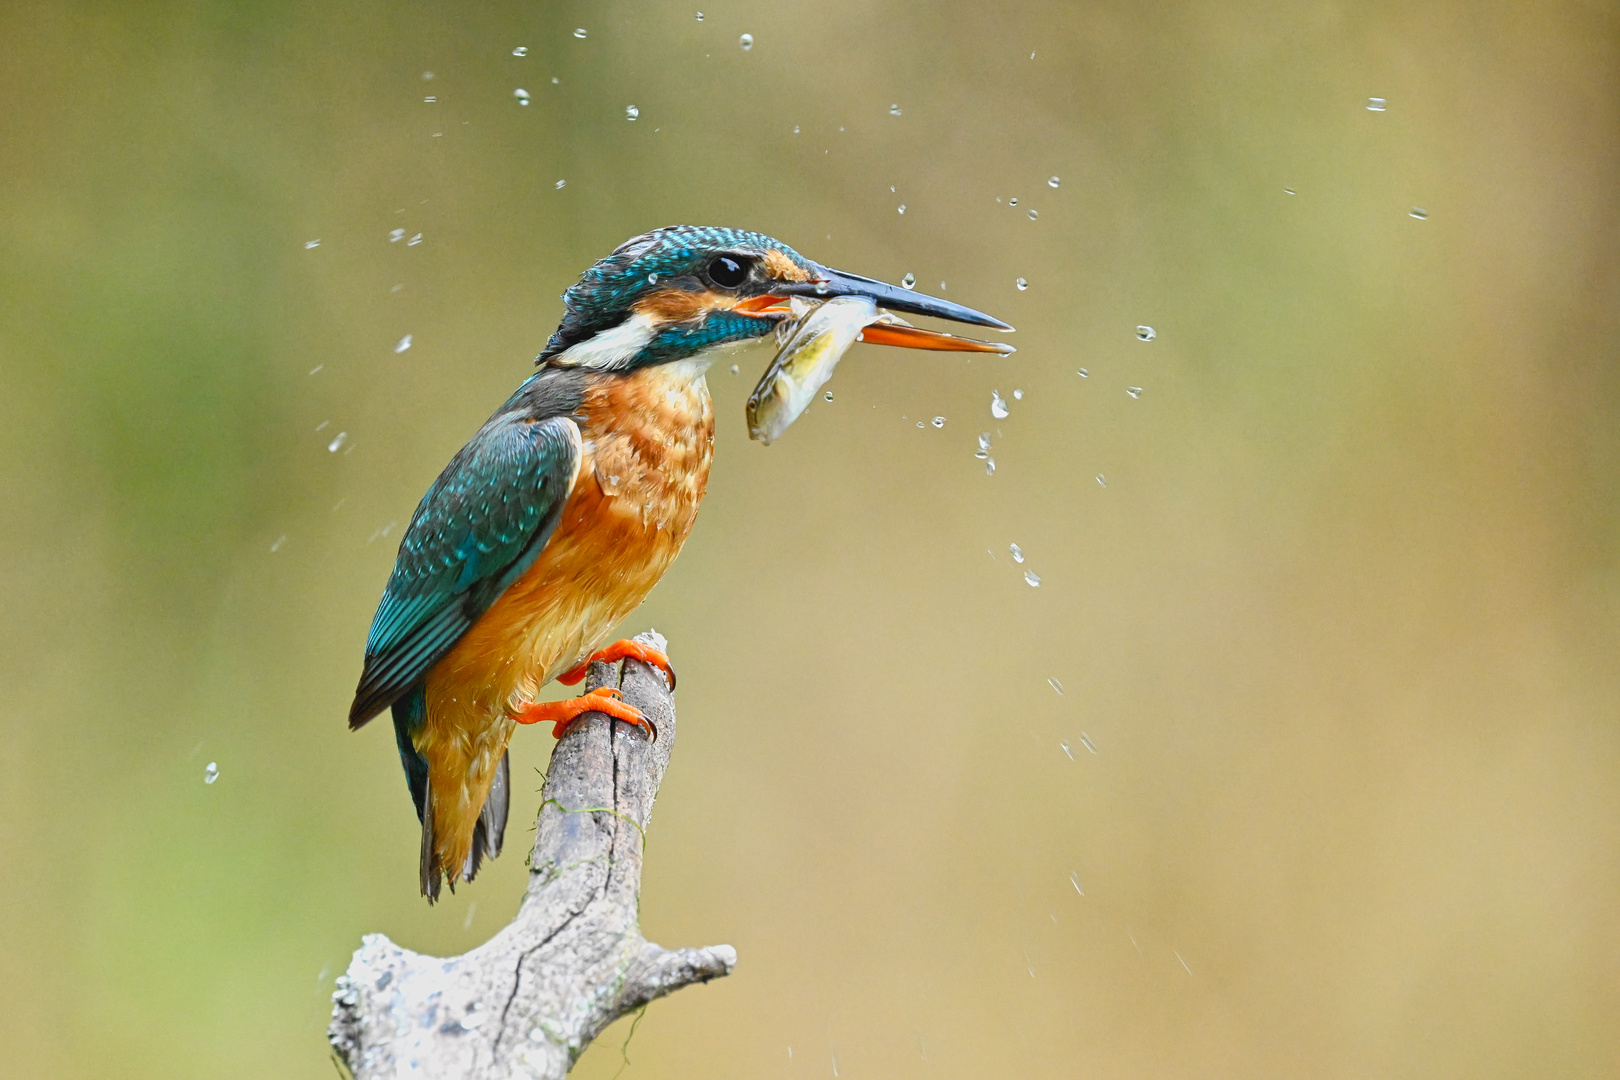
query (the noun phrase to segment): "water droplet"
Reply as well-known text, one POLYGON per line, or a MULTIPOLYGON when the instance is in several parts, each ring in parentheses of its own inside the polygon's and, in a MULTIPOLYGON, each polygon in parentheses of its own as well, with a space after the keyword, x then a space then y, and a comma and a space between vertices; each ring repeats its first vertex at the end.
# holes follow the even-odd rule
POLYGON ((423 236, 420 232, 412 236, 407 242, 407 246, 416 246, 422 242, 423 236))
POLYGON ((1078 880, 1077 872, 1071 872, 1069 879, 1078 894, 1084 897, 1084 893, 1081 884, 1078 880))
POLYGON ((526 105, 529 103, 530 95, 526 89, 522 88, 517 88, 513 91, 513 95, 521 104, 526 105))
POLYGON ((1020 277, 1015 280, 1016 288, 1020 291, 1025 291, 1028 287, 1027 279, 1020 277))
POLYGON ((397 242, 405 238, 406 232, 403 228, 396 228, 389 233, 389 242, 397 242))
POLYGON ((696 21, 703 22, 705 17, 703 11, 696 11, 696 21))
POLYGON ((321 243, 321 239, 314 239, 316 240, 306 241, 304 245, 305 250, 310 250, 319 247, 321 243))
POLYGON ((902 115, 902 108, 897 104, 892 104, 889 108, 889 114, 897 117, 902 115))
POLYGON ((1415 219, 1424 220, 1428 217, 1428 213, 1426 209, 1414 206, 1409 210, 1409 216, 1415 219))
POLYGON ((914 275, 908 272, 901 280, 900 284, 903 288, 910 290, 914 288, 916 283, 916 279, 914 275))
POLYGON ((991 438, 989 433, 985 432, 978 435, 976 457, 983 459, 987 457, 991 444, 991 438))
POLYGON ((1082 743, 1091 753, 1095 754, 1098 752, 1095 745, 1087 734, 1082 732, 1080 739, 1082 743))
POLYGON ((898 208, 898 212, 903 215, 906 211, 906 204, 900 204, 898 208))
POLYGON ((941 291, 946 291, 947 287, 946 282, 941 281, 940 286, 941 291))
POLYGON ((1021 389, 1014 389, 1013 396, 1015 400, 1022 400, 1024 393, 1021 389))
POLYGON ((1099 473, 1096 477, 1096 481, 1100 487, 1106 488, 1107 484, 1104 475, 1099 473))
POLYGON ((1127 394, 1134 399, 1140 398, 1142 391, 1142 387, 1130 386, 1126 388, 1127 394))
POLYGON ((1042 579, 1030 569, 1026 569, 1024 573, 1024 581, 1031 587, 1040 587, 1042 583, 1042 579))
POLYGON ((996 469, 996 465, 993 458, 986 458, 986 471, 987 475, 994 475, 996 469))
POLYGON ((426 81, 431 81, 434 77, 434 73, 431 71, 424 71, 421 78, 426 81))
POLYGON ((396 354, 403 353, 412 347, 413 335, 407 334, 398 341, 393 349, 396 354))
POLYGON ((285 544, 287 537, 284 533, 275 540, 269 549, 271 553, 276 553, 285 544))
POLYGON ((650 284, 656 284, 658 280, 658 275, 656 272, 648 274, 647 281, 650 284))
POLYGON ((994 418, 999 419, 1004 419, 1008 417, 1009 411, 1006 401, 1001 396, 998 391, 992 391, 991 413, 994 418))
POLYGON ((573 36, 577 39, 585 39, 587 36, 587 31, 583 28, 576 28, 573 32, 573 36))
POLYGON ((206 784, 213 784, 218 779, 219 773, 217 762, 210 761, 207 765, 204 772, 204 780, 206 784))
POLYGON ((1141 325, 1136 328, 1136 335, 1138 339, 1145 342, 1154 340, 1156 336, 1156 331, 1150 326, 1141 325))
POLYGON ((340 432, 327 446, 328 451, 335 453, 343 446, 346 440, 347 436, 346 432, 340 432))
POLYGON ((1048 183, 1049 187, 1055 189, 1060 188, 1060 178, 1055 175, 1049 178, 1048 183))
POLYGON ((552 76, 549 82, 553 85, 559 85, 560 81, 558 77, 552 76))
POLYGON ((1068 742, 1064 741, 1060 743, 1060 747, 1069 758, 1073 762, 1075 759, 1068 742))
POLYGON ((824 400, 831 403, 834 399, 834 395, 831 391, 827 391, 824 395, 824 400))
POLYGON ((554 185, 555 189, 560 190, 564 188, 566 184, 566 179, 560 179, 554 185))
POLYGON ((743 33, 739 40, 740 47, 745 51, 749 50, 753 47, 754 41, 753 35, 748 33, 743 33))
POLYGON ((793 134, 800 134, 800 125, 795 125, 793 129, 793 134))
POLYGON ((1289 188, 1284 189, 1285 194, 1291 195, 1296 195, 1296 190, 1289 188))
POLYGON ((527 49, 524 45, 513 48, 512 55, 519 57, 523 57, 527 55, 527 49))
POLYGON ((916 421, 916 428, 922 429, 925 426, 923 421, 916 421))
POLYGON ((1015 197, 1008 199, 1009 206, 1017 206, 1019 200, 1015 197))
POLYGON ((1380 112, 1386 111, 1387 107, 1387 102, 1385 98, 1379 97, 1370 97, 1366 107, 1369 111, 1380 112))
POLYGON ((633 122, 639 118, 639 108, 634 104, 626 106, 626 116, 627 120, 633 122))
POLYGON ((432 95, 423 97, 424 103, 436 103, 437 97, 432 95))
POLYGON ((936 429, 943 428, 946 422, 946 418, 942 416, 935 416, 931 422, 936 429))
POLYGON ((735 375, 740 372, 740 368, 738 364, 732 364, 730 368, 730 372, 735 375))
POLYGON ((1015 543, 1011 543, 1009 548, 1010 554, 1013 560, 1016 564, 1021 564, 1025 561, 1025 557, 1019 545, 1015 543))
POLYGON ((1030 220, 1036 220, 1039 215, 1037 210, 1032 208, 1028 210, 1028 216, 1030 220))
POLYGON ((1054 677, 1049 677, 1048 682, 1059 696, 1064 694, 1064 690, 1061 682, 1054 677))
POLYGON ((1083 378, 1089 378, 1089 370, 1085 368, 1081 368, 1076 371, 1078 375, 1083 378))

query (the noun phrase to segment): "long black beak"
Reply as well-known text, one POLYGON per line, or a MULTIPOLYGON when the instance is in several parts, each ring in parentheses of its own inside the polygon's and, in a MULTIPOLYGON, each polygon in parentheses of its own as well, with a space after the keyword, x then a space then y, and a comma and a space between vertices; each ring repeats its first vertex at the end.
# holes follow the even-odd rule
POLYGON ((991 316, 959 304, 918 293, 869 278, 818 266, 813 267, 820 280, 794 284, 772 283, 770 293, 781 296, 801 296, 824 300, 842 296, 863 296, 871 299, 880 307, 893 311, 939 318, 1012 332, 1013 326, 991 316))

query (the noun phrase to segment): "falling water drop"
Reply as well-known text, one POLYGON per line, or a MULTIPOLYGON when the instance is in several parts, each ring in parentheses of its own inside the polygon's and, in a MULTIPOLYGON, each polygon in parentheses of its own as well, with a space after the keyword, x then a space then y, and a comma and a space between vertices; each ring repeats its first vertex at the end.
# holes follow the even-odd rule
POLYGON ((393 349, 396 354, 403 353, 412 347, 413 339, 413 335, 407 334, 398 341, 393 349))
POLYGON ((993 390, 991 406, 991 413, 994 418, 999 419, 1004 419, 1008 417, 1009 411, 1006 401, 1001 396, 998 391, 993 390))
POLYGON ((210 761, 205 768, 204 777, 205 784, 211 784, 215 783, 219 775, 219 769, 217 763, 210 761))
POLYGON ((1024 393, 1022 389, 1015 389, 1013 393, 1013 398, 1016 400, 1022 400, 1024 393))
POLYGON ((1040 587, 1042 583, 1042 579, 1030 569, 1026 569, 1024 573, 1024 581, 1031 587, 1040 587))
POLYGON ((1136 335, 1138 339, 1145 342, 1154 340, 1156 336, 1156 331, 1151 326, 1139 325, 1136 329, 1136 335))
POLYGON ((1081 737, 1081 742, 1091 753, 1096 754, 1098 751, 1088 734, 1082 732, 1081 737))
POLYGON ((530 97, 529 93, 526 89, 518 88, 513 91, 513 96, 518 100, 521 105, 528 105, 530 97))
POLYGON ((1078 375, 1083 378, 1089 378, 1089 370, 1085 368, 1081 368, 1076 371, 1078 375))
POLYGON ((1142 388, 1137 386, 1128 386, 1126 389, 1127 395, 1134 399, 1139 399, 1142 393, 1142 388))
POLYGON ((1033 208, 1028 210, 1028 216, 1030 220, 1037 220, 1039 215, 1037 210, 1033 208))
POLYGON ((831 403, 834 399, 834 395, 831 391, 827 391, 824 395, 824 400, 831 403))
POLYGON ((405 238, 406 232, 403 228, 396 228, 389 233, 389 242, 397 242, 405 238))
POLYGON ((560 179, 554 185, 555 189, 560 190, 564 188, 566 184, 566 179, 560 179))
POLYGON ((935 416, 931 422, 933 427, 937 429, 943 428, 946 422, 946 418, 943 416, 935 416))
POLYGON ((304 245, 305 250, 310 250, 319 247, 321 243, 321 239, 314 239, 316 240, 306 241, 304 245))
POLYGON ((740 366, 737 364, 732 364, 730 367, 730 372, 734 375, 739 374, 740 370, 740 366))
POLYGON ((1370 97, 1366 107, 1368 111, 1381 112, 1386 111, 1387 107, 1387 99, 1380 97, 1370 97))
POLYGON ((748 33, 743 33, 739 40, 740 46, 744 51, 748 51, 753 47, 754 41, 753 35, 748 33))
POLYGON ((916 279, 914 275, 908 272, 901 280, 900 284, 903 288, 910 290, 914 288, 916 283, 916 279))
POLYGON ((1028 287, 1027 279, 1020 277, 1015 280, 1016 288, 1020 291, 1026 291, 1028 287))
POLYGON ((1049 178, 1048 183, 1049 187, 1055 189, 1059 188, 1060 184, 1060 178, 1055 175, 1049 178))
POLYGON ((994 475, 996 468, 994 457, 986 457, 986 475, 994 475))
POLYGON ((328 451, 335 453, 344 445, 347 437, 346 432, 340 432, 327 446, 328 451))
POLYGON ((583 28, 576 28, 573 32, 573 36, 577 39, 585 39, 587 36, 587 31, 583 28))
POLYGON ((898 208, 898 213, 902 215, 905 214, 907 208, 905 204, 900 204, 898 208))
POLYGON ((1013 197, 1008 200, 1008 206, 1017 206, 1019 201, 1017 197, 1013 197))
POLYGON ((990 434, 988 432, 979 434, 975 457, 982 460, 987 458, 991 443, 990 434))
POLYGON ((1013 560, 1016 564, 1021 564, 1025 561, 1025 557, 1019 545, 1015 543, 1011 543, 1009 548, 1010 554, 1013 560))
POLYGON ((1428 213, 1426 209, 1414 206, 1409 210, 1409 216, 1415 219, 1424 220, 1428 217, 1428 213))
POLYGON ((900 105, 892 103, 888 110, 890 115, 898 117, 902 115, 902 110, 900 105))
POLYGON ((1106 488, 1107 486, 1106 480, 1104 474, 1099 473, 1096 477, 1096 481, 1100 487, 1106 488))
POLYGON ((518 46, 513 49, 512 55, 519 57, 523 57, 527 55, 527 48, 524 46, 518 46))
POLYGON ((632 104, 626 107, 626 117, 628 121, 633 122, 637 120, 639 116, 639 109, 636 105, 632 104))
POLYGON ((696 21, 703 22, 705 17, 703 11, 696 11, 696 21))
POLYGON ((1054 677, 1049 677, 1047 681, 1059 695, 1063 695, 1064 691, 1062 683, 1054 677))
POLYGON ((1075 760, 1073 753, 1068 742, 1062 741, 1059 746, 1072 762, 1075 760))

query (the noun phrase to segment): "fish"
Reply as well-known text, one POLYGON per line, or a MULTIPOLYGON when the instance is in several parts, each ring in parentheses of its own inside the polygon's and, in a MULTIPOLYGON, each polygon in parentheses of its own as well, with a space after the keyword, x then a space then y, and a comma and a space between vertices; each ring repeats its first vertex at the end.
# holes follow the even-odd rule
POLYGON ((869 297, 844 296, 822 301, 790 297, 790 316, 776 327, 779 350, 747 401, 746 416, 751 439, 770 446, 806 409, 817 392, 829 380, 842 357, 856 341, 933 350, 983 352, 1006 355, 1015 351, 1011 345, 988 343, 915 327, 888 311, 880 310, 869 297))
POLYGON ((746 412, 750 438, 769 446, 803 413, 818 390, 830 379, 838 363, 866 327, 884 317, 871 299, 852 295, 817 303, 793 297, 793 318, 778 326, 779 339, 786 339, 748 400, 746 412))

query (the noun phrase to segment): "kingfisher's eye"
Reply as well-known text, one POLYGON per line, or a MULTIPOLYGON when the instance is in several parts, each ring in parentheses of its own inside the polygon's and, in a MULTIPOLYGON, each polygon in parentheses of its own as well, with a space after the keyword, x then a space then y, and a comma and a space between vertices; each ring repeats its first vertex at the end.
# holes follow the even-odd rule
POLYGON ((742 261, 729 256, 721 255, 713 259, 708 266, 707 275, 713 283, 723 288, 737 288, 748 278, 748 268, 742 261))

